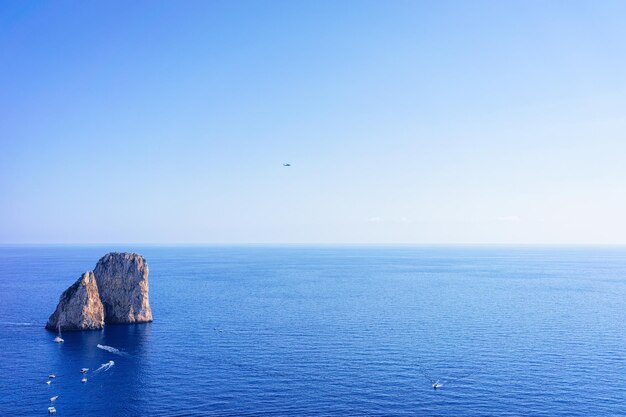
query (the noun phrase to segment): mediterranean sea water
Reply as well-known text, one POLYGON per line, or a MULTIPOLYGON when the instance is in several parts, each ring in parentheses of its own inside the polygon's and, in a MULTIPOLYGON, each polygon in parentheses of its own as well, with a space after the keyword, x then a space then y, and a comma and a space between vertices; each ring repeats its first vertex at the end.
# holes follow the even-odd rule
POLYGON ((378 247, 248 246, 244 247, 4 246, 0 248, 0 414, 10 416, 47 415, 50 397, 57 395, 57 416, 184 416, 209 415, 342 416, 346 415, 495 416, 626 416, 626 247, 378 247), (63 332, 63 344, 53 343, 54 334, 43 328, 61 293, 109 251, 134 251, 144 255, 150 266, 150 301, 155 322, 149 324, 108 326, 103 331, 63 332), (82 367, 89 368, 87 383, 81 383, 82 367), (444 384, 434 391, 431 380, 444 384), (46 385, 50 372, 57 377, 46 385))

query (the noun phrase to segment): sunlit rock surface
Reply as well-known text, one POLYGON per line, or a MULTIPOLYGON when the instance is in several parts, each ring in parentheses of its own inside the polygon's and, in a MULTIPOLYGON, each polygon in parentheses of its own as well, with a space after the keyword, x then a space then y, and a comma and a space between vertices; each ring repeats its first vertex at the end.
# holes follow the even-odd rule
POLYGON ((132 253, 109 253, 100 259, 96 266, 94 273, 100 292, 100 297, 104 306, 106 323, 139 323, 152 321, 152 312, 149 304, 148 289, 148 266, 145 260, 141 255, 132 253))
POLYGON ((61 295, 56 309, 47 322, 46 328, 53 330, 82 330, 101 329, 104 325, 104 312, 103 305, 100 298, 97 284, 93 272, 86 272, 71 286, 61 295))
POLYGON ((107 323, 142 323, 152 321, 152 312, 149 304, 148 287, 148 266, 145 260, 141 255, 132 253, 109 253, 99 260, 93 272, 87 272, 61 295, 56 309, 49 319, 46 328, 53 330, 81 330, 100 329, 107 323))

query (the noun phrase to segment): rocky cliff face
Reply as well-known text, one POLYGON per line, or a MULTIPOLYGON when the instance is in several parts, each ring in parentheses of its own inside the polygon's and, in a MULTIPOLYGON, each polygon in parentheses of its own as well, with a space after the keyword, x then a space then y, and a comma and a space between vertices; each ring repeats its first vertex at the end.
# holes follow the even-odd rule
POLYGON ((49 330, 78 330, 99 329, 103 327, 105 323, 139 323, 152 321, 152 314, 148 297, 148 266, 144 259, 141 255, 130 253, 109 253, 100 259, 93 272, 87 272, 61 295, 59 302, 55 311, 50 317, 46 326, 49 330))
POLYGON ((152 321, 152 314, 148 297, 148 266, 144 259, 141 255, 130 253, 109 253, 99 260, 94 271, 105 313, 105 322, 110 323, 136 323, 152 321))
POLYGON ((71 286, 61 295, 59 302, 55 311, 50 317, 45 328, 52 330, 80 330, 99 329, 104 326, 104 312, 103 305, 100 299, 98 288, 93 272, 86 272, 71 286))

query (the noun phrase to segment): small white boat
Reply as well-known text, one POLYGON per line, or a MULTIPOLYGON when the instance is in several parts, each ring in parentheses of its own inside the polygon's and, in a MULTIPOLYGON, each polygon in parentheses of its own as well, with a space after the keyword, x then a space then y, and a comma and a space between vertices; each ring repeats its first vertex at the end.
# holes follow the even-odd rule
POLYGON ((82 368, 80 372, 84 374, 86 374, 88 372, 89 368, 82 368))
POLYGON ((81 380, 81 383, 86 383, 87 382, 87 378, 85 377, 84 376, 81 380))
POLYGON ((50 380, 49 380, 45 382, 47 383, 45 384, 50 385, 52 381, 50 380))
POLYGON ((59 323, 59 334, 54 338, 54 342, 57 343, 61 343, 65 342, 61 336, 61 323, 59 323))
POLYGON ((58 399, 58 395, 56 396, 54 396, 50 398, 50 401, 53 402, 57 400, 58 399))
POLYGON ((51 374, 50 373, 49 378, 52 379, 56 378, 56 375, 55 374, 51 374))
POLYGON ((432 386, 434 390, 435 388, 435 390, 442 387, 443 385, 443 383, 441 383, 437 381, 438 382, 433 383, 432 386))
POLYGON ((49 414, 55 414, 56 412, 56 408, 52 406, 47 408, 49 409, 48 410, 49 414))
POLYGON ((59 323, 58 330, 58 335, 54 338, 54 342, 59 343, 63 343, 64 341, 64 340, 61 336, 60 324, 59 323))

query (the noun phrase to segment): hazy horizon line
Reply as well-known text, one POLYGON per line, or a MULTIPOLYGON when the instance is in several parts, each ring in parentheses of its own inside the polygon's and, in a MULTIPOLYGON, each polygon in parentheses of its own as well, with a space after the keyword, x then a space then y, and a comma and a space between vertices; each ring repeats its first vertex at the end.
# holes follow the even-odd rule
POLYGON ((562 243, 558 242, 544 243, 479 243, 465 242, 443 243, 423 243, 401 242, 388 243, 380 242, 354 243, 356 242, 228 242, 201 242, 197 243, 191 242, 94 242, 87 243, 73 242, 28 242, 22 243, 0 242, 0 246, 111 246, 142 246, 147 247, 151 246, 160 247, 205 247, 228 246, 384 246, 388 247, 399 246, 432 247, 432 246, 445 247, 458 247, 462 246, 483 247, 559 247, 626 247, 626 243, 562 243))

